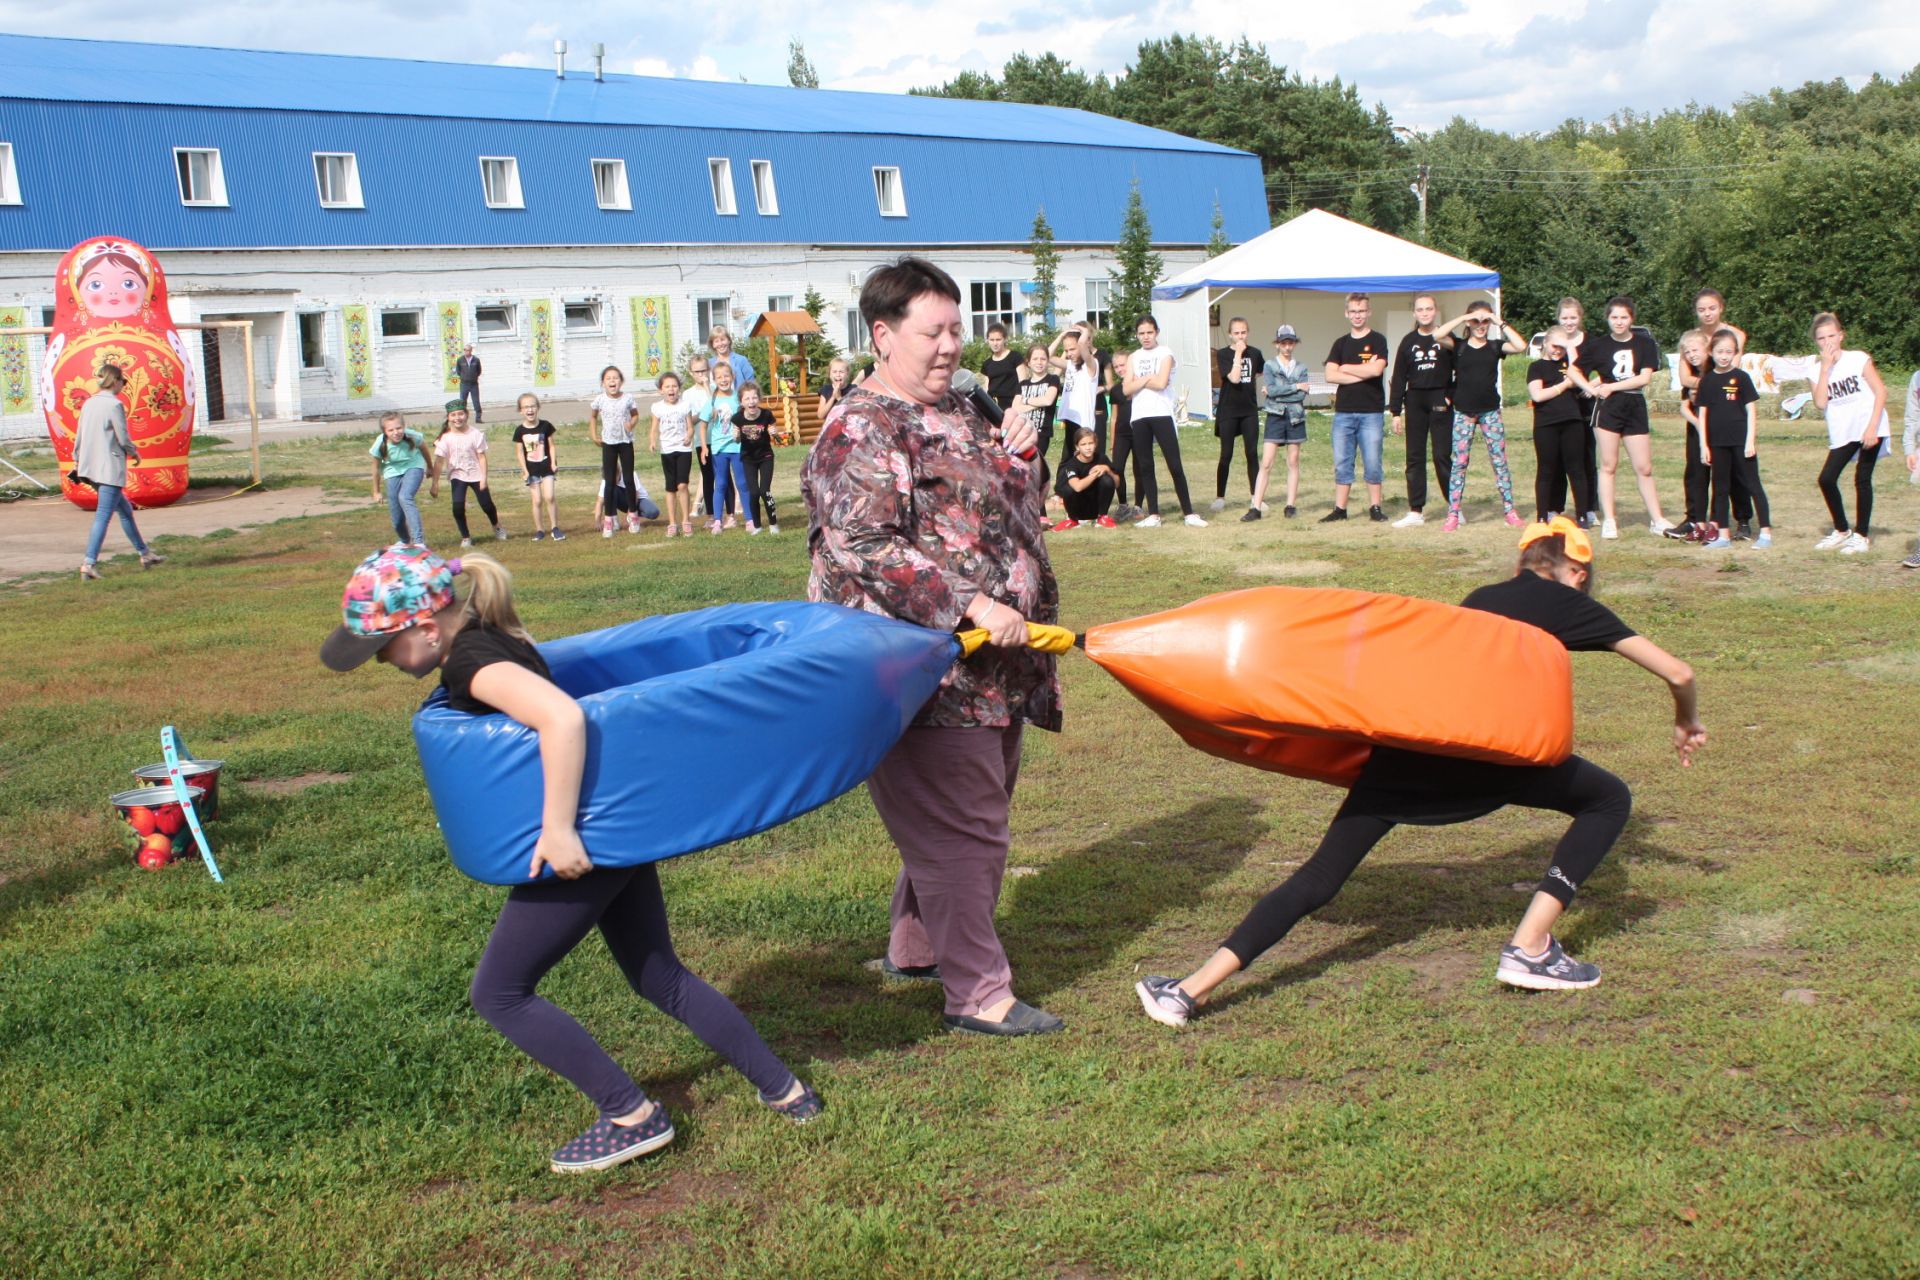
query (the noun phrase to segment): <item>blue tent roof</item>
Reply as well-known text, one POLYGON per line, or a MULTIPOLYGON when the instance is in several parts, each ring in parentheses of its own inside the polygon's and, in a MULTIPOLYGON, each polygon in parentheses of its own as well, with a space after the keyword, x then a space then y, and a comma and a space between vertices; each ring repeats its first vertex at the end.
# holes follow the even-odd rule
POLYGON ((1035 105, 609 74, 601 83, 588 71, 570 70, 563 80, 547 69, 349 56, 0 35, 0 99, 303 111, 328 113, 776 132, 877 134, 1240 155, 1244 152, 1088 112, 1035 105))

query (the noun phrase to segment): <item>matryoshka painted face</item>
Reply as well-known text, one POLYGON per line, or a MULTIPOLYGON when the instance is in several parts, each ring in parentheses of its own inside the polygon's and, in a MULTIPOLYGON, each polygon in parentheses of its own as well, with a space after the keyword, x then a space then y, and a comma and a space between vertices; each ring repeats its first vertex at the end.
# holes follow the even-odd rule
POLYGON ((116 318, 137 315, 144 308, 148 295, 148 285, 138 272, 122 264, 107 262, 93 267, 82 276, 79 287, 79 297, 84 308, 95 317, 116 318))

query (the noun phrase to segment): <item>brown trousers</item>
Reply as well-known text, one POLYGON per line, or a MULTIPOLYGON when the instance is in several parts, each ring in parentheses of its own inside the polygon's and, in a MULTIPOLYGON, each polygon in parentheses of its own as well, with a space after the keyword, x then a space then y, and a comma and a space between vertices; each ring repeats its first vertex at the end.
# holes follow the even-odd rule
POLYGON ((1022 725, 1003 727, 911 727, 870 776, 867 786, 874 805, 901 854, 902 867, 893 897, 889 957, 900 967, 941 966, 947 1014, 970 1016, 1012 994, 1010 965, 993 923, 1009 848, 1008 812, 1018 773, 1022 725))

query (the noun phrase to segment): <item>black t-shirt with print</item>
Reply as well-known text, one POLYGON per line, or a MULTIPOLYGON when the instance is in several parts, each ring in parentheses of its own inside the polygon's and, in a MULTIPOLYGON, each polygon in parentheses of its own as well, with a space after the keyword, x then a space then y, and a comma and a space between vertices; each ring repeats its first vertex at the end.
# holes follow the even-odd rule
MULTIPOLYGON (((1337 385, 1334 396, 1333 411, 1343 413, 1385 413, 1385 375, 1384 371, 1380 375, 1355 383, 1337 385)), ((1358 364, 1377 358, 1384 361, 1388 353, 1386 341, 1377 331, 1369 330, 1358 337, 1350 333, 1342 335, 1334 342, 1327 358, 1327 363, 1343 365, 1358 364)))
MULTIPOLYGON (((1586 402, 1578 391, 1570 389, 1551 399, 1534 403, 1534 423, 1536 427, 1554 427, 1578 423, 1583 420, 1586 402)), ((1529 383, 1538 381, 1546 388, 1552 389, 1568 376, 1569 364, 1566 360, 1543 359, 1534 360, 1529 366, 1527 377, 1529 383)))
POLYGON ((1055 394, 1053 403, 1025 409, 1030 423, 1041 439, 1050 439, 1053 425, 1058 406, 1058 397, 1063 381, 1056 375, 1050 373, 1038 379, 1023 379, 1019 384, 1019 398, 1024 405, 1031 397, 1038 397, 1044 394, 1045 389, 1051 388, 1055 394))
POLYGON ((737 411, 730 420, 736 431, 742 458, 746 461, 762 461, 773 457, 773 446, 769 432, 775 423, 774 415, 763 406, 756 410, 754 415, 750 420, 744 410, 737 411))
POLYGON ((983 363, 982 374, 987 383, 988 394, 1003 410, 1011 406, 1013 401, 1017 397, 1022 368, 1024 361, 1010 350, 997 357, 990 357, 983 363))
POLYGON ((1701 375, 1695 398, 1696 412, 1705 418, 1707 442, 1710 447, 1730 446, 1745 448, 1748 428, 1746 406, 1759 398, 1749 374, 1736 367, 1723 373, 1713 368, 1701 375))
POLYGON ((1604 383, 1624 382, 1644 369, 1658 370, 1662 364, 1662 357, 1657 344, 1649 334, 1635 328, 1625 340, 1615 339, 1610 332, 1588 336, 1582 344, 1576 359, 1578 367, 1586 374, 1598 373, 1604 383))
POLYGON ((473 697, 470 685, 476 674, 487 666, 504 662, 530 670, 545 678, 551 678, 549 668, 533 644, 487 625, 475 619, 469 619, 455 636, 448 655, 442 665, 442 686, 447 692, 449 706, 454 710, 472 714, 492 714, 498 709, 473 697))
POLYGON ((528 473, 534 476, 545 476, 554 474, 549 445, 550 440, 556 435, 556 428, 543 418, 530 428, 524 422, 516 425, 510 438, 523 449, 528 473))
POLYGON ((1250 345, 1240 355, 1240 381, 1236 383, 1229 378, 1234 362, 1232 346, 1223 347, 1216 352, 1216 364, 1220 377, 1219 413, 1248 416, 1256 413, 1261 396, 1260 385, 1265 363, 1264 355, 1257 347, 1250 345))
POLYGON ((1438 334, 1422 334, 1416 329, 1404 336, 1396 350, 1392 372, 1390 412, 1398 416, 1404 411, 1407 391, 1411 389, 1434 390, 1450 387, 1454 380, 1454 362, 1452 350, 1441 343, 1438 334))

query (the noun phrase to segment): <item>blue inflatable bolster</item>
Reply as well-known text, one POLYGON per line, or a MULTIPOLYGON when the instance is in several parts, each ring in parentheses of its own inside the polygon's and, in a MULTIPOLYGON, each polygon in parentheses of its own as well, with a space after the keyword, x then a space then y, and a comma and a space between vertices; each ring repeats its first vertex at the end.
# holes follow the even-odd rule
MULTIPOLYGON (((642 620, 539 645, 556 683, 579 702, 586 715, 588 740, 577 829, 596 866, 631 866, 687 854, 763 831, 822 805, 862 782, 931 697, 960 651, 953 635, 832 604, 771 603, 731 605, 642 620)), ((436 688, 413 718, 414 736, 433 803, 454 864, 466 875, 489 884, 523 884, 542 823, 543 772, 537 733, 502 714, 473 715, 450 710, 444 690, 436 688)))

